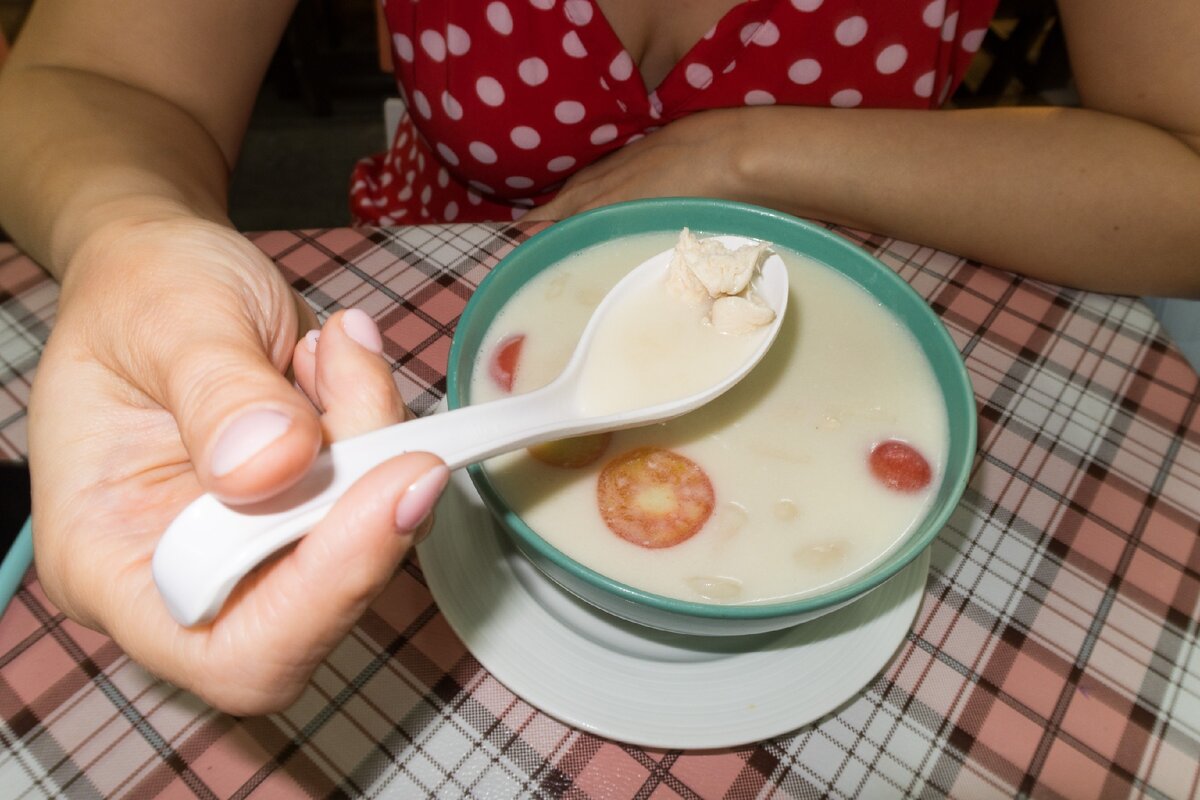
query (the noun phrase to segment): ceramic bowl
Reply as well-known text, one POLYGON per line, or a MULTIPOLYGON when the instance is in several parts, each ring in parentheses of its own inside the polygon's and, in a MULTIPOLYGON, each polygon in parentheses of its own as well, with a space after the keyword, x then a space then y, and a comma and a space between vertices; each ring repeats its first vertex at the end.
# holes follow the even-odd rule
POLYGON ((685 227, 704 234, 734 234, 766 240, 810 257, 843 274, 873 296, 912 332, 933 368, 948 411, 949 451, 933 501, 922 519, 888 555, 852 579, 820 593, 778 603, 735 605, 689 601, 658 595, 614 580, 569 557, 549 543, 507 506, 480 464, 468 468, 472 481, 501 528, 532 563, 555 582, 592 605, 624 619, 666 631, 702 635, 753 634, 792 626, 842 607, 874 589, 911 563, 930 545, 958 503, 967 481, 976 448, 976 416, 973 393, 957 348, 936 315, 916 292, 890 269, 847 240, 819 226, 779 212, 748 205, 708 199, 670 198, 626 202, 590 211, 555 224, 517 247, 481 282, 462 315, 449 353, 447 399, 450 409, 468 404, 471 376, 488 327, 507 301, 536 274, 584 248, 623 237, 652 232, 676 232, 685 227))

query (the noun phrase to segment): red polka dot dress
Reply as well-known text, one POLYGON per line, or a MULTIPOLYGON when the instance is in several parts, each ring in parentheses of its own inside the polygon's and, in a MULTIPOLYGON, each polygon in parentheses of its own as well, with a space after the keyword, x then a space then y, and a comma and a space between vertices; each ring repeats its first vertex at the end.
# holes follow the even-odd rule
POLYGON ((386 0, 384 11, 391 33, 397 85, 408 110, 387 153, 364 159, 355 167, 351 190, 352 211, 360 223, 382 225, 438 222, 511 220, 548 199, 571 173, 676 119, 706 109, 775 104, 838 107, 937 108, 953 92, 982 41, 997 0, 748 0, 734 7, 697 42, 655 89, 648 87, 594 0, 386 0))

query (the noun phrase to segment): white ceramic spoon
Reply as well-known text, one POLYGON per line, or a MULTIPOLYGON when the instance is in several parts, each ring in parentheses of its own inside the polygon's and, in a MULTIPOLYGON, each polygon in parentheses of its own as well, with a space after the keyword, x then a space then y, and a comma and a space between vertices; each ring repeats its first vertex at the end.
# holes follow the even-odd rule
MULTIPOLYGON (((607 294, 590 319, 575 350, 560 377, 539 390, 405 422, 332 444, 319 455, 309 473, 290 489, 264 502, 230 507, 207 493, 187 506, 167 529, 157 547, 153 561, 153 576, 172 616, 186 627, 206 622, 215 616, 236 584, 265 558, 310 530, 357 479, 385 460, 404 452, 423 451, 435 453, 453 469, 540 442, 631 427, 673 418, 704 405, 732 387, 757 364, 777 336, 788 298, 788 271, 779 255, 768 254, 753 285, 760 296, 775 312, 775 320, 761 332, 747 334, 760 337, 757 349, 704 390, 648 407, 589 417, 578 403, 578 382, 596 334, 621 300, 665 277, 673 251, 668 249, 635 268, 607 294)), ((742 237, 717 236, 729 248, 757 242, 742 237)))

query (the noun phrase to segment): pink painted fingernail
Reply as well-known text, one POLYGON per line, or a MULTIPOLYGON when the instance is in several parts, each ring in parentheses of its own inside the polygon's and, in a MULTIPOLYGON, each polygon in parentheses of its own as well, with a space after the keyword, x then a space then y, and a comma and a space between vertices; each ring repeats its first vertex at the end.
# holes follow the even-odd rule
POLYGON ((350 338, 363 347, 374 353, 382 353, 383 343, 379 329, 369 315, 358 309, 350 309, 342 316, 342 325, 345 332, 350 338))
POLYGON ((281 411, 262 409, 244 414, 226 427, 213 451, 210 465, 213 474, 218 477, 226 475, 240 467, 282 436, 291 426, 291 417, 281 411))
POLYGON ((415 530, 431 512, 437 500, 448 481, 450 472, 445 465, 438 465, 419 478, 404 492, 396 506, 395 519, 398 531, 405 533, 415 530))
POLYGON ((305 346, 308 352, 315 354, 320 336, 320 330, 311 330, 304 337, 305 346))

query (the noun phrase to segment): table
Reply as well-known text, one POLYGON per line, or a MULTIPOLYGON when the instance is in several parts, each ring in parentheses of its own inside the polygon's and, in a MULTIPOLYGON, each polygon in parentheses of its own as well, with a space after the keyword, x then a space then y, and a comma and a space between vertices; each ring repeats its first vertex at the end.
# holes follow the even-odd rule
MULTIPOLYGON (((707 752, 647 751, 575 731, 525 704, 482 669, 452 633, 429 596, 418 565, 410 561, 289 711, 268 717, 236 719, 208 709, 190 695, 152 679, 106 638, 71 623, 47 600, 32 569, 0 622, 0 795, 259 797, 355 795, 410 797, 956 797, 1194 797, 1200 787, 1200 382, 1141 301, 1048 286, 923 247, 834 228, 899 272, 938 312, 964 355, 980 411, 980 448, 966 495, 932 550, 932 568, 915 626, 884 672, 838 711, 787 736, 739 748, 707 752)), ((380 323, 399 387, 418 414, 429 411, 442 396, 449 340, 466 299, 496 261, 539 227, 498 224, 267 232, 252 237, 323 315, 349 305, 364 309, 380 323)), ((0 456, 25 454, 25 404, 40 350, 54 321, 56 285, 13 247, 0 245, 0 456)))

